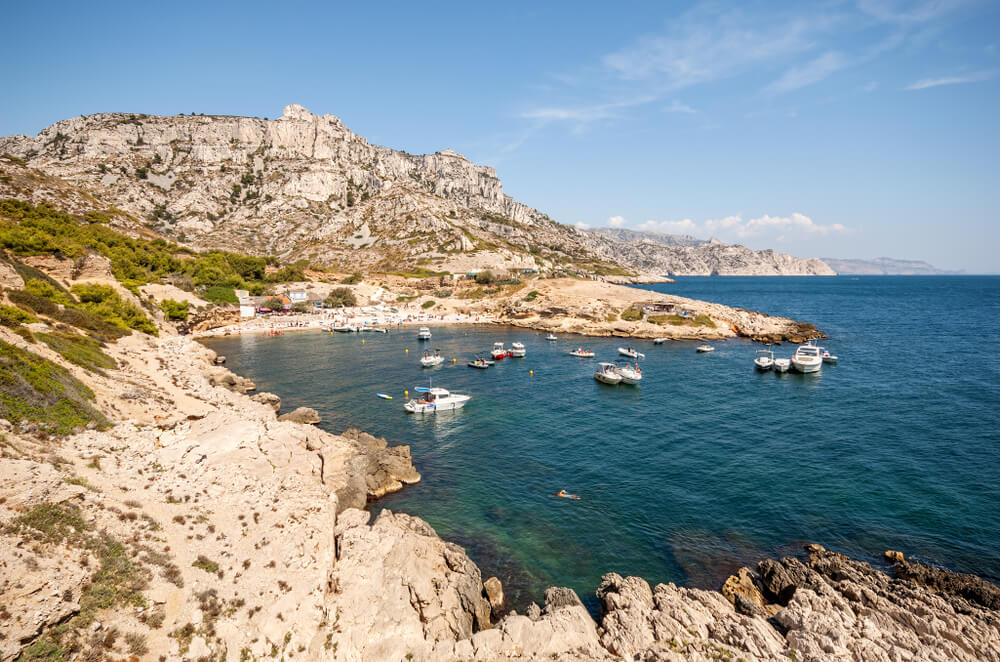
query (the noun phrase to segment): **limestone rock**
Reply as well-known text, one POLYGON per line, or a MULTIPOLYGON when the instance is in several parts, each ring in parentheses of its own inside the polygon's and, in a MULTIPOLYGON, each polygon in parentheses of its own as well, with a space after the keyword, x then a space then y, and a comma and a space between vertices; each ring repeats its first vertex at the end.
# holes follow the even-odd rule
POLYGON ((252 396, 251 395, 251 400, 269 406, 276 412, 280 410, 281 402, 281 398, 273 393, 265 392, 259 392, 252 396))
POLYGON ((0 287, 7 289, 21 289, 24 285, 24 281, 14 268, 7 261, 0 260, 0 287))
POLYGON ((300 407, 290 412, 278 417, 278 420, 284 422, 290 422, 306 424, 317 424, 322 421, 316 410, 308 407, 300 407))
POLYGON ((504 594, 502 585, 499 579, 494 576, 487 579, 484 583, 484 590, 494 615, 498 615, 502 612, 504 605, 504 594))

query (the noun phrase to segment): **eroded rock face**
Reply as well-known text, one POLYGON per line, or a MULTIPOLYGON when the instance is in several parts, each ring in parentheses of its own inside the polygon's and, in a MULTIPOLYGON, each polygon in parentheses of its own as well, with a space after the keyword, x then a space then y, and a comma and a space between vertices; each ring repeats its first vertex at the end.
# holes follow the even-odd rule
POLYGON ((300 407, 290 412, 278 417, 277 421, 307 424, 317 424, 321 422, 321 418, 316 410, 308 407, 300 407))
POLYGON ((371 526, 364 525, 364 517, 351 517, 351 525, 338 527, 337 537, 338 559, 334 574, 337 597, 337 617, 343 633, 334 637, 339 651, 349 659, 382 660, 406 658, 407 652, 421 657, 429 654, 437 643, 471 638, 475 632, 490 628, 490 606, 483 594, 482 580, 478 569, 458 546, 441 540, 430 526, 418 518, 383 510, 371 526))
POLYGON ((260 392, 252 396, 250 400, 269 406, 276 412, 280 410, 281 404, 281 398, 275 394, 268 392, 260 392))

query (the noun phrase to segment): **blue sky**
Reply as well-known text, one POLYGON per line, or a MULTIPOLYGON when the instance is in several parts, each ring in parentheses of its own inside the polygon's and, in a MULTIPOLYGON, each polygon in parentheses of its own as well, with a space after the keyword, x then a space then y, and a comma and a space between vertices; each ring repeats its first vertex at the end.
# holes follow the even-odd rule
POLYGON ((301 103, 314 112, 334 114, 369 141, 418 154, 452 147, 476 162, 496 166, 508 193, 566 223, 595 227, 609 224, 692 234, 812 256, 913 258, 972 272, 1000 272, 1000 127, 1000 3, 983 0, 863 0, 808 3, 555 2, 547 3, 245 3, 4 3, 5 38, 0 44, 0 134, 31 133, 68 116, 112 111, 169 114, 193 112, 277 117, 286 103, 301 103))

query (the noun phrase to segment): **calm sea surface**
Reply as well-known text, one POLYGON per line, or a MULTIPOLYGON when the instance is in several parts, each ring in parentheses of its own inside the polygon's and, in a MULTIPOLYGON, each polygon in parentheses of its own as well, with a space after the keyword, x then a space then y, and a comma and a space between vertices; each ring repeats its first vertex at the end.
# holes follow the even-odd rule
MULTIPOLYGON (((1000 277, 841 277, 833 278, 689 278, 648 288, 814 322, 831 337, 823 343, 841 360, 815 376, 760 374, 753 371, 754 344, 743 340, 717 342, 714 354, 697 354, 691 341, 661 345, 632 341, 646 356, 641 387, 605 387, 592 378, 595 360, 574 359, 566 353, 581 344, 597 351, 597 360, 612 360, 625 340, 566 337, 552 344, 533 331, 480 327, 436 327, 431 343, 418 343, 415 328, 389 334, 291 334, 279 337, 233 337, 205 342, 228 359, 229 367, 282 397, 285 412, 304 404, 320 411, 325 429, 338 432, 354 426, 409 446, 424 481, 373 505, 422 516, 444 537, 464 545, 486 575, 497 574, 518 608, 552 585, 570 586, 587 600, 605 572, 640 575, 651 581, 716 588, 734 568, 770 555, 796 553, 806 540, 877 563, 884 549, 900 549, 922 561, 1000 579, 1000 365, 1000 277), (432 383, 473 397, 464 410, 421 417, 403 413, 403 390, 432 383), (465 361, 498 341, 525 343, 527 359, 508 359, 485 371, 466 368, 465 361), (417 360, 424 347, 436 347, 458 363, 422 371, 417 360), (560 488, 582 496, 577 502, 552 497, 560 488), (394 395, 392 402, 376 398, 379 391, 394 395)), ((794 345, 777 346, 777 356, 791 356, 794 345)))

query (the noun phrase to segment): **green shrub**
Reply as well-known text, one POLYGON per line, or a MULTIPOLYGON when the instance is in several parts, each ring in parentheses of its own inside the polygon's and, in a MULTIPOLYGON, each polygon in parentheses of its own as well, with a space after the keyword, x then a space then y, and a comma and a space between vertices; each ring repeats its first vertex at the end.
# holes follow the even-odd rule
POLYGON ((80 299, 80 307, 98 316, 105 321, 119 328, 137 330, 152 335, 157 335, 158 331, 153 321, 134 305, 124 299, 110 286, 86 283, 74 285, 71 291, 80 299))
POLYGON ((343 306, 346 307, 352 307, 357 305, 356 297, 352 290, 346 287, 334 288, 325 299, 325 303, 333 307, 343 306))
POLYGON ((52 349, 71 362, 93 372, 103 374, 103 370, 117 368, 116 361, 101 350, 101 343, 96 340, 70 332, 60 331, 49 333, 40 333, 36 336, 52 349))
POLYGON ((492 271, 487 270, 482 272, 477 273, 475 277, 475 283, 483 285, 488 285, 494 283, 496 280, 496 278, 492 271))
POLYGON ((341 280, 340 282, 347 285, 361 283, 363 279, 360 273, 355 272, 341 280))
POLYGON ((627 321, 637 321, 641 319, 643 315, 641 310, 634 308, 629 308, 621 312, 620 317, 621 319, 627 321))
POLYGON ((112 324, 93 313, 79 308, 67 306, 50 314, 50 316, 59 321, 86 331, 89 335, 103 342, 111 342, 129 334, 129 330, 112 324))
POLYGON ((196 567, 213 574, 218 572, 219 568, 218 564, 210 559, 203 555, 198 555, 197 559, 192 563, 192 567, 196 567))
POLYGON ((189 309, 189 302, 185 301, 182 302, 171 299, 166 299, 160 302, 159 306, 168 320, 173 321, 182 321, 188 319, 189 309))
POLYGON ((439 290, 434 292, 434 296, 438 298, 446 298, 452 295, 452 290, 439 290))
POLYGON ((50 282, 33 278, 26 281, 23 289, 30 294, 43 297, 59 304, 69 304, 73 303, 72 297, 65 291, 52 285, 50 282))
POLYGON ((24 290, 12 290, 7 292, 8 298, 16 304, 27 307, 38 314, 51 316, 59 310, 59 306, 50 300, 44 297, 30 293, 24 290))
POLYGON ((539 292, 534 290, 530 292, 524 297, 524 301, 529 302, 534 301, 537 297, 539 294, 539 292))
POLYGON ((274 297, 270 297, 264 302, 263 307, 274 312, 279 311, 283 309, 284 305, 280 298, 274 297))
POLYGON ((436 305, 436 301, 432 299, 425 301, 421 304, 421 308, 426 309, 428 309, 436 305))
POLYGON ((22 324, 37 322, 38 318, 31 313, 17 307, 4 305, 0 304, 0 325, 6 326, 12 328, 16 327, 22 324))
POLYGON ((93 392, 62 367, 33 353, 0 341, 0 416, 16 424, 21 421, 34 422, 56 434, 66 434, 93 421, 102 426, 108 425, 106 418, 92 407, 93 392))
POLYGON ((238 300, 235 294, 233 287, 220 286, 216 285, 207 288, 201 296, 208 301, 216 303, 237 304, 238 300))

